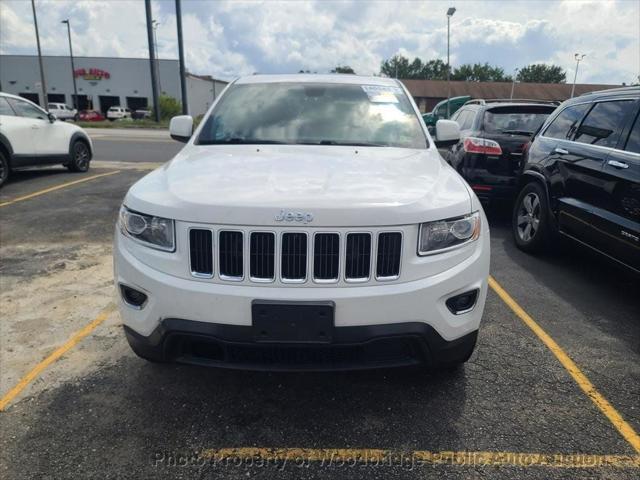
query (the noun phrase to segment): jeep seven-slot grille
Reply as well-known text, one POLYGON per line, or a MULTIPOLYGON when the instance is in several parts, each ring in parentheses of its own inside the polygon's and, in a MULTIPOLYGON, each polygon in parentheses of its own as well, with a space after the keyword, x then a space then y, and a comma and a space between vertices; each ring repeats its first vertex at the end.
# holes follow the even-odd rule
POLYGON ((250 239, 250 275, 252 280, 273 280, 275 277, 275 234, 268 232, 252 232, 250 239))
POLYGON ((222 280, 233 281, 270 282, 277 281, 301 283, 309 279, 319 283, 344 282, 388 281, 398 279, 401 270, 403 237, 400 231, 351 232, 344 234, 333 232, 270 232, 190 228, 188 234, 190 271, 193 276, 203 278, 214 278, 214 264, 217 277, 222 280), (245 274, 245 260, 247 264, 248 274, 245 274))
POLYGON ((400 269, 401 252, 402 236, 400 232, 383 232, 378 235, 377 257, 376 266, 376 277, 379 279, 390 279, 398 277, 400 269))
POLYGON ((242 232, 234 231, 221 231, 219 235, 219 251, 220 255, 219 262, 219 267, 221 278, 226 279, 231 279, 235 280, 243 278, 243 236, 242 232))
POLYGON ((345 279, 355 281, 364 281, 368 279, 370 274, 371 244, 371 235, 368 233, 350 233, 347 236, 345 267, 345 279))
POLYGON ((339 277, 339 235, 336 233, 317 233, 314 238, 314 279, 321 281, 337 281, 339 277))
POLYGON ((197 276, 210 277, 213 275, 213 250, 212 231, 203 229, 191 229, 189 233, 190 241, 190 263, 192 273, 197 276))
POLYGON ((307 237, 306 233, 283 233, 282 238, 281 265, 281 278, 286 281, 302 281, 306 279, 307 261, 307 237))

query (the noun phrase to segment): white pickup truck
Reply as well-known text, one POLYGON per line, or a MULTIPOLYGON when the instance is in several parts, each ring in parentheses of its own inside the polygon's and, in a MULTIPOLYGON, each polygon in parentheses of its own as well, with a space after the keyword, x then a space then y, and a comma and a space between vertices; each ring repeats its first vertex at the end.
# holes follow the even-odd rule
POLYGON ((53 114, 54 114, 57 119, 62 120, 78 120, 78 111, 70 107, 63 103, 48 103, 48 111, 53 114))
POLYGON ((254 75, 231 82, 194 132, 191 116, 172 118, 170 136, 187 144, 170 162, 139 180, 126 194, 116 228, 114 251, 115 279, 126 336, 134 352, 145 359, 235 368, 286 370, 334 370, 416 365, 450 369, 464 363, 473 353, 485 303, 489 265, 489 227, 479 200, 462 178, 441 157, 436 148, 459 140, 458 124, 443 119, 437 123, 435 141, 431 138, 410 95, 400 82, 389 78, 310 74, 302 75, 254 75))

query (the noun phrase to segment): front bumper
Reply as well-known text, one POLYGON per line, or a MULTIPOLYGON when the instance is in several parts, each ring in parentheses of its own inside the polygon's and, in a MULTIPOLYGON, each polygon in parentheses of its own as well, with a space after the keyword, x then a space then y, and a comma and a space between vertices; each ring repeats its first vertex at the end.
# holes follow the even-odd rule
MULTIPOLYGON (((486 298, 489 267, 489 232, 483 228, 483 233, 477 241, 465 247, 469 249, 464 255, 454 252, 445 255, 459 255, 463 259, 444 270, 423 278, 387 283, 352 286, 319 286, 313 285, 299 286, 228 284, 192 280, 162 272, 141 261, 134 253, 136 248, 147 248, 131 245, 131 241, 116 230, 114 249, 115 284, 129 286, 145 293, 148 298, 143 308, 132 308, 119 296, 120 311, 131 345, 143 350, 162 346, 162 358, 200 363, 184 350, 175 350, 175 339, 182 337, 185 330, 222 346, 223 353, 204 362, 231 366, 240 364, 244 368, 254 368, 269 349, 260 347, 248 356, 257 361, 235 362, 232 355, 251 345, 246 336, 252 327, 252 302, 257 299, 280 302, 331 302, 335 305, 334 318, 335 333, 331 345, 315 346, 306 344, 290 345, 286 354, 296 353, 305 364, 303 351, 315 352, 322 357, 329 350, 352 356, 357 351, 398 350, 398 345, 410 348, 411 356, 391 358, 386 354, 364 355, 369 358, 363 363, 392 364, 432 363, 434 352, 439 352, 446 343, 459 341, 467 345, 475 336, 480 324, 486 298), (473 310, 457 315, 450 312, 445 303, 450 297, 477 289, 479 293, 473 310)), ((334 361, 338 368, 357 368, 356 361, 334 361)))

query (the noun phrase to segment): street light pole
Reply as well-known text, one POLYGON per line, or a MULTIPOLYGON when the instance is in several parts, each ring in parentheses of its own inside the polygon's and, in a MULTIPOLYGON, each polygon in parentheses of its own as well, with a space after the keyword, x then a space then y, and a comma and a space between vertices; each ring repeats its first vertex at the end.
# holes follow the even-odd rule
MULTIPOLYGON (((187 81, 185 68, 184 53, 182 29, 182 25, 181 4, 180 0, 175 0, 176 21, 177 27, 177 34, 179 58, 179 65, 181 84, 181 89, 182 111, 183 115, 188 115, 188 105, 187 88, 186 83, 187 81)), ((215 98, 215 81, 214 83, 214 100, 215 98)))
POLYGON ((456 7, 450 7, 447 11, 447 118, 450 118, 450 99, 451 95, 450 76, 451 69, 450 66, 450 20, 456 11, 456 7))
POLYGON ((147 36, 149 51, 151 82, 153 102, 153 109, 155 121, 160 123, 160 115, 158 97, 158 88, 156 76, 155 60, 155 56, 153 40, 151 1, 149 0, 145 0, 146 25, 147 27, 147 36))
POLYGON ((48 102, 46 85, 41 50, 36 12, 34 0, 31 0, 34 22, 36 36, 38 56, 40 72, 41 80, 41 86, 43 98, 43 103, 42 107, 48 112, 48 102))
POLYGON ((71 65, 74 95, 72 104, 78 114, 79 111, 79 105, 78 100, 77 87, 75 73, 74 60, 73 56, 71 36, 70 29, 70 23, 69 18, 60 22, 67 25, 68 33, 68 37, 70 53, 70 59, 71 65))
POLYGON ((576 67, 574 77, 574 79, 571 92, 571 98, 575 97, 574 96, 575 91, 575 87, 577 79, 578 70, 580 61, 582 61, 586 56, 586 54, 583 54, 575 53, 574 57, 576 61, 576 67))
POLYGON ((510 99, 512 100, 514 95, 515 83, 516 85, 517 79, 517 75, 519 71, 519 68, 515 68, 517 69, 514 69, 514 73, 511 91, 510 99))
POLYGON ((156 66, 158 86, 159 94, 163 93, 162 92, 161 86, 160 69, 160 61, 158 53, 157 30, 157 28, 161 23, 153 19, 152 23, 153 25, 154 41, 156 61, 156 66))

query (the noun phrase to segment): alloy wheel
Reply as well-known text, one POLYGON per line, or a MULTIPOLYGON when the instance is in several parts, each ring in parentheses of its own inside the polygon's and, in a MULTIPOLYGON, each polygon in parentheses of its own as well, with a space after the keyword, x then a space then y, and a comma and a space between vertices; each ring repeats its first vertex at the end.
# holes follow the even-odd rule
POLYGON ((75 148, 75 163, 77 168, 81 170, 85 169, 89 162, 89 156, 88 149, 84 143, 79 142, 75 148))
POLYGON ((530 242, 539 230, 540 220, 540 199, 536 193, 530 192, 524 196, 518 208, 517 221, 517 231, 520 238, 523 242, 530 242))

